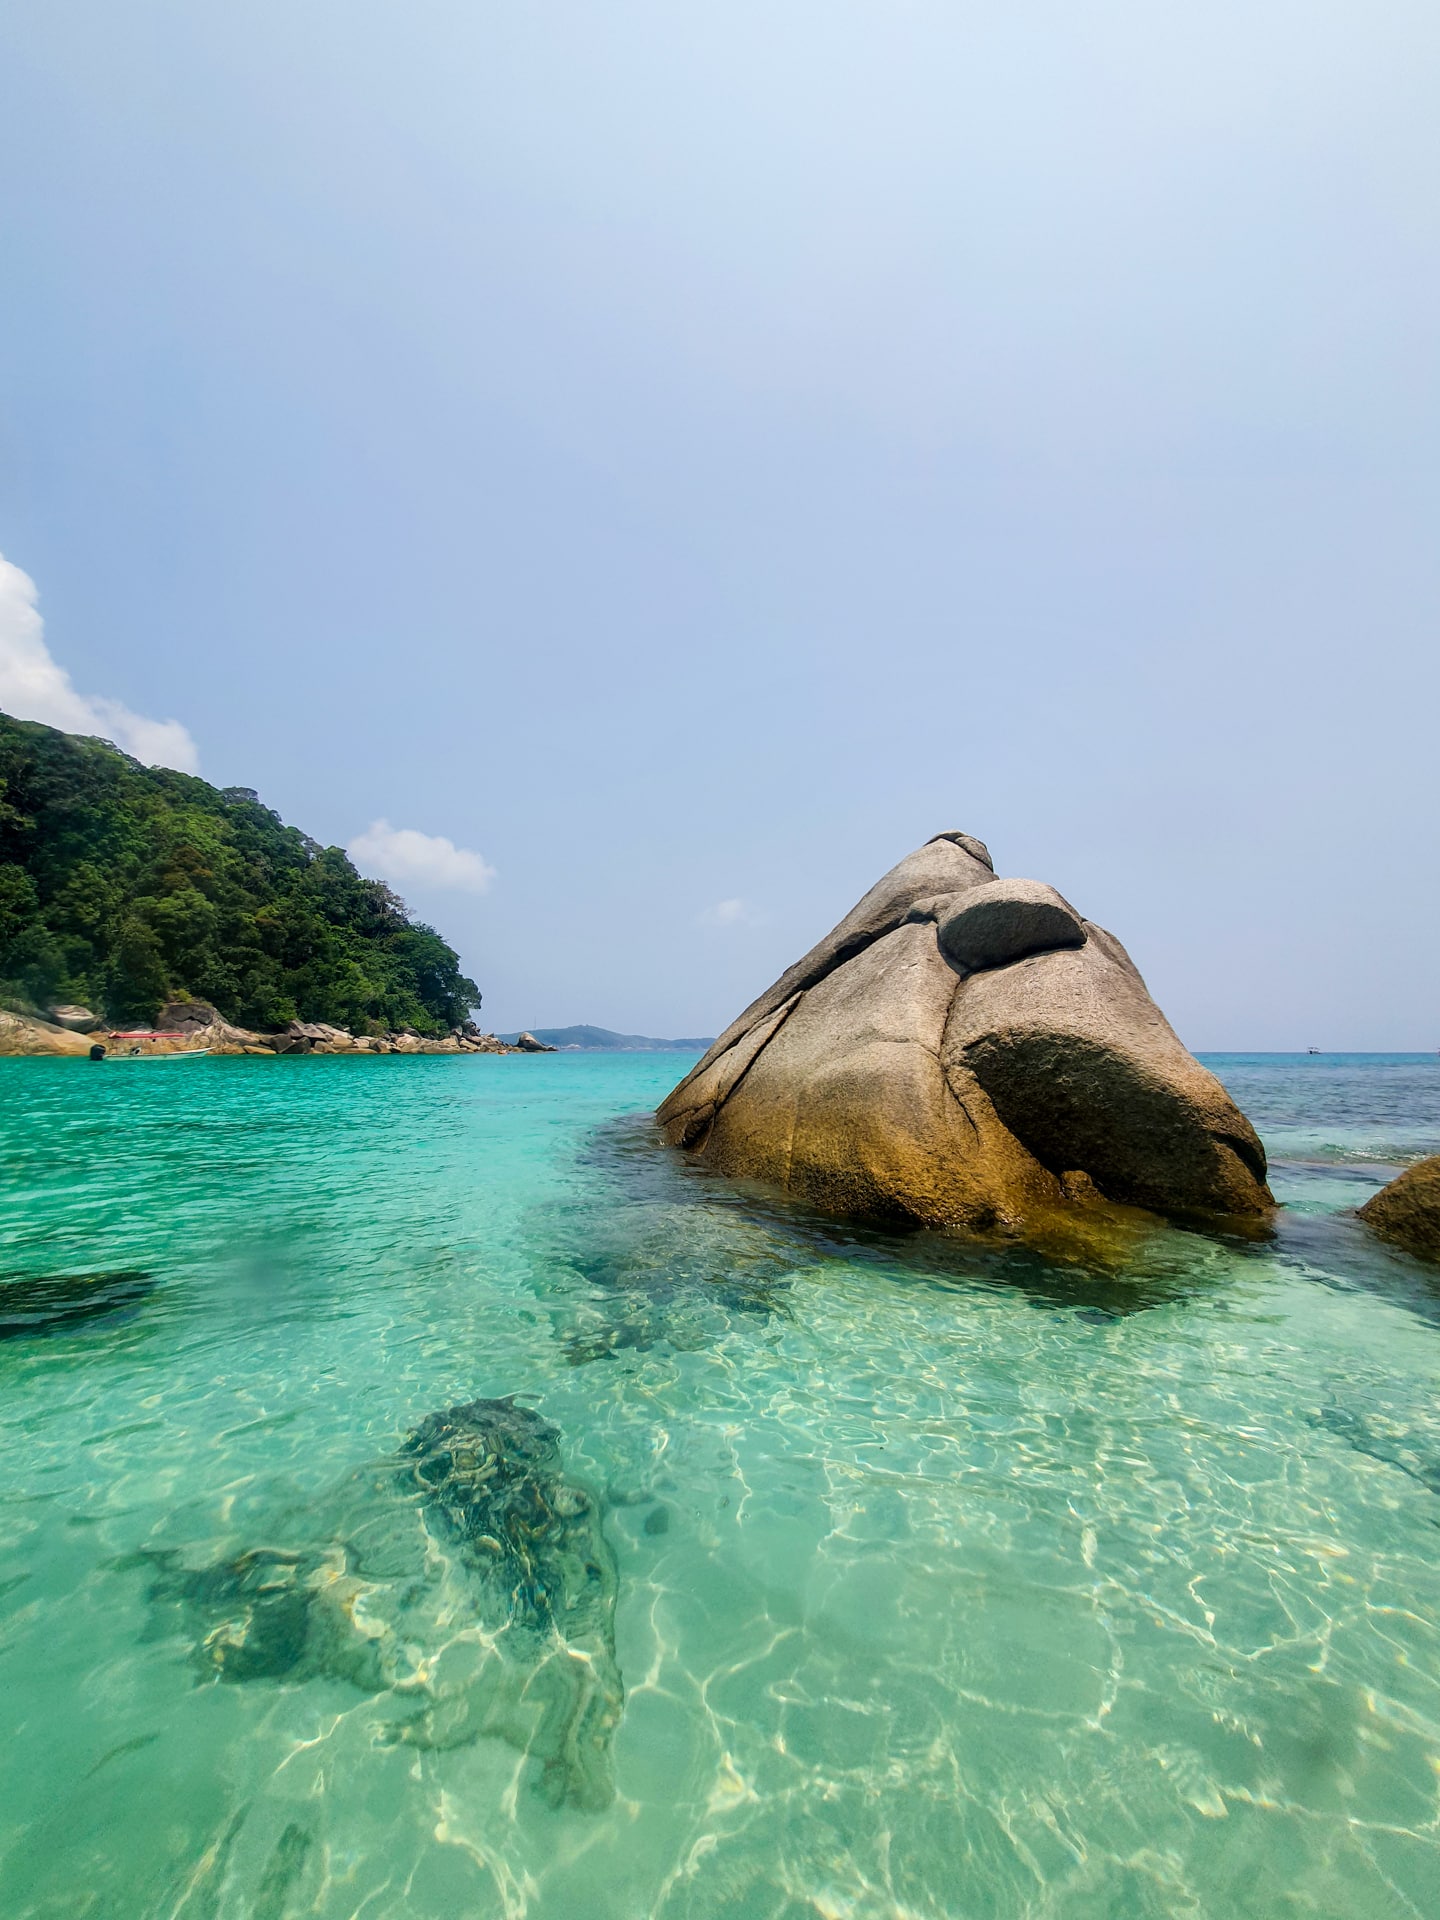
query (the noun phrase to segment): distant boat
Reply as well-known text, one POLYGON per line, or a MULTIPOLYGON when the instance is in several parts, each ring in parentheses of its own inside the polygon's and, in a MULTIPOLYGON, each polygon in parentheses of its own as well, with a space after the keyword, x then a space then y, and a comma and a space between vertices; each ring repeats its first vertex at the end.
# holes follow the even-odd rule
POLYGON ((1310 1055, 1319 1055, 1322 1050, 1317 1047, 1312 1046, 1307 1048, 1307 1053, 1310 1055))

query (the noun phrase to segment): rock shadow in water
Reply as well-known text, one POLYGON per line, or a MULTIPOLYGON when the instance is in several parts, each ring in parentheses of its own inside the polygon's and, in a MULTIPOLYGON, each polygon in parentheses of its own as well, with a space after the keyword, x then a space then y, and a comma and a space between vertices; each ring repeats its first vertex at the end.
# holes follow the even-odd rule
POLYGON ((310 1544, 261 1545, 196 1569, 173 1553, 146 1553, 152 1603, 194 1640, 192 1657, 203 1681, 295 1683, 328 1677, 390 1700, 378 1737, 434 1750, 499 1735, 539 1764, 539 1788, 550 1803, 597 1809, 612 1798, 610 1748, 625 1698, 613 1640, 618 1578, 597 1496, 565 1471, 556 1427, 510 1399, 481 1399, 427 1416, 390 1459, 351 1476, 327 1508, 286 1518, 279 1531, 299 1531, 309 1519, 310 1544), (316 1517, 335 1523, 317 1538, 316 1517))

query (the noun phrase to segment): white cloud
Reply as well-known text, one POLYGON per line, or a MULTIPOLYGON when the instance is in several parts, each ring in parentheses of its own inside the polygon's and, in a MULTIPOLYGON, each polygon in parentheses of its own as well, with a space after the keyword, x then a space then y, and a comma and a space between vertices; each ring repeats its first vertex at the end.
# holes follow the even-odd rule
POLYGON ((697 917, 697 925, 720 928, 730 926, 763 924, 763 917, 748 903, 740 898, 728 898, 720 901, 704 909, 697 917))
POLYGON ((39 721, 71 733, 107 738, 146 764, 166 766, 194 774, 198 769, 198 752, 189 731, 178 721, 156 721, 134 713, 117 700, 80 694, 72 685, 69 674, 52 657, 47 646, 34 582, 18 567, 0 556, 0 708, 17 718, 39 721))
POLYGON ((448 837, 427 835, 411 828, 394 828, 383 817, 350 842, 347 851, 357 867, 387 881, 439 889, 480 893, 487 889, 496 872, 477 852, 456 846, 448 837))

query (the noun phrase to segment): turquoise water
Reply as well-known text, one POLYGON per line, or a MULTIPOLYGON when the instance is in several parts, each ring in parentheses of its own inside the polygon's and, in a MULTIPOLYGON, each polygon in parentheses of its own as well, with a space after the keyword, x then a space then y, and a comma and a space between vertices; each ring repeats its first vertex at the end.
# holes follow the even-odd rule
POLYGON ((1158 1230, 1119 1274, 1020 1253, 869 1235, 756 1202, 656 1151, 643 1119, 686 1063, 672 1056, 538 1058, 241 1059, 91 1068, 87 1062, 0 1060, 5 1297, 0 1372, 0 1908, 9 1920, 283 1920, 283 1916, 639 1920, 1199 1916, 1432 1917, 1440 1906, 1440 1275, 1374 1243, 1347 1215, 1403 1159, 1440 1148, 1440 1059, 1214 1059, 1269 1143, 1286 1212, 1269 1243, 1158 1230), (509 1594, 483 1563, 492 1513, 465 1543, 405 1477, 405 1439, 437 1411, 504 1395, 543 1459, 533 1566, 509 1594), (516 1621, 579 1592, 562 1637, 516 1621))

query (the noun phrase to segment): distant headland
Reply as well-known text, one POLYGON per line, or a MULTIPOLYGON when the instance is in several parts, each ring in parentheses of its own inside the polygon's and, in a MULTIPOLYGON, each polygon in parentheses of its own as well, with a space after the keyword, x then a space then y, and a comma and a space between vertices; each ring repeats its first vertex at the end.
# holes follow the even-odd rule
POLYGON ((157 1034, 234 1050, 511 1051, 472 1022, 482 993, 461 971, 458 955, 434 929, 415 920, 388 886, 361 876, 340 847, 326 847, 284 821, 249 788, 218 788, 178 770, 146 767, 109 743, 0 715, 0 1030, 0 1052, 65 1052, 101 1027, 146 1047, 157 1034))
MULTIPOLYGON (((631 1052, 706 1052, 714 1043, 714 1036, 666 1039, 634 1034, 626 1034, 590 1025, 574 1025, 556 1029, 536 1028, 528 1037, 558 1051, 631 1052)), ((498 1036, 501 1041, 513 1045, 519 1044, 525 1036, 515 1033, 498 1036)))

